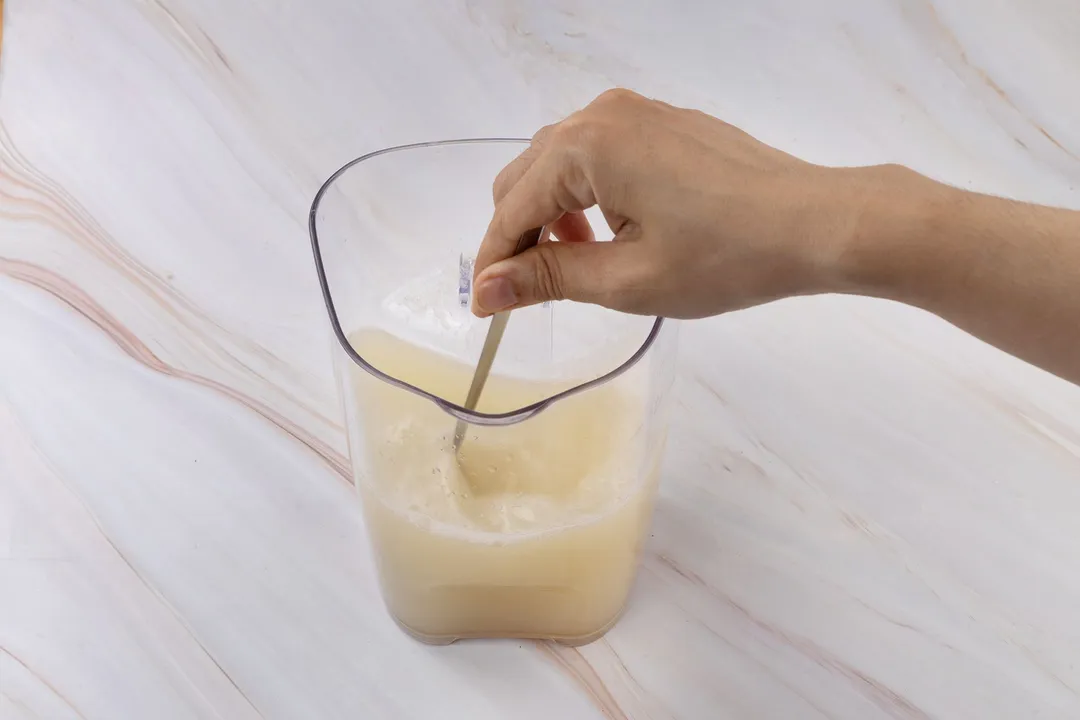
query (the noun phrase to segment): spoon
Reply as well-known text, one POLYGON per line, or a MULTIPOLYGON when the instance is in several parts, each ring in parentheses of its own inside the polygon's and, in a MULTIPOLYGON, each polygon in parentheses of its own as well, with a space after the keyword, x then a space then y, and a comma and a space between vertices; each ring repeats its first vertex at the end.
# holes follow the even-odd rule
MULTIPOLYGON (((475 411, 493 364, 510 315, 510 311, 495 313, 492 318, 464 405, 465 410, 475 411)), ((517 255, 536 245, 540 239, 542 228, 536 228, 523 233, 519 238, 513 255, 517 255)), ((459 451, 465 435, 467 424, 464 420, 458 420, 455 429, 453 444, 455 454, 459 451)))

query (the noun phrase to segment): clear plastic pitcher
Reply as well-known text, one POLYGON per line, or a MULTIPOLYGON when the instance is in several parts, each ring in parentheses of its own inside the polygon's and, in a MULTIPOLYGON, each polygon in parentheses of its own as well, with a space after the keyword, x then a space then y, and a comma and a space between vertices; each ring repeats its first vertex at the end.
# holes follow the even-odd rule
POLYGON ((351 463, 389 612, 406 631, 424 642, 444 643, 467 637, 527 637, 581 643, 596 639, 614 624, 626 602, 651 514, 668 421, 668 393, 674 375, 674 325, 661 319, 626 315, 589 305, 561 302, 514 311, 476 411, 462 407, 489 323, 470 314, 471 261, 493 212, 491 185, 498 172, 527 145, 522 140, 486 139, 430 143, 382 150, 350 162, 330 178, 316 195, 309 218, 312 246, 335 341, 335 363, 347 428, 351 463), (464 441, 455 453, 452 436, 458 419, 468 422, 464 441))

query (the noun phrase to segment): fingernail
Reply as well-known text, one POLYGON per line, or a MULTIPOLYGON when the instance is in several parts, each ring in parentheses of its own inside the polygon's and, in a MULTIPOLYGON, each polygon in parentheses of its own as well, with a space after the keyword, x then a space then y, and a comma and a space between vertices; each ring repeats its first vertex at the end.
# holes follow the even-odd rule
POLYGON ((482 311, 490 313, 500 312, 509 308, 516 304, 518 298, 510 280, 504 277, 496 277, 484 281, 478 285, 476 293, 477 304, 482 311))

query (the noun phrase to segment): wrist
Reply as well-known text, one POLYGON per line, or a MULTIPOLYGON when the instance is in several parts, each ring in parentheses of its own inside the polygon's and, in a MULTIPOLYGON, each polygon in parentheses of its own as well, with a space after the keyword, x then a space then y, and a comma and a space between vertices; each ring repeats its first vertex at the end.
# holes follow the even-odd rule
POLYGON ((952 216, 960 210, 968 193, 937 182, 899 165, 882 165, 845 170, 849 175, 848 181, 855 189, 852 194, 848 235, 841 239, 835 270, 835 283, 839 291, 894 300, 924 307, 928 289, 941 284, 935 280, 960 262, 942 239, 948 235, 946 227, 952 216))

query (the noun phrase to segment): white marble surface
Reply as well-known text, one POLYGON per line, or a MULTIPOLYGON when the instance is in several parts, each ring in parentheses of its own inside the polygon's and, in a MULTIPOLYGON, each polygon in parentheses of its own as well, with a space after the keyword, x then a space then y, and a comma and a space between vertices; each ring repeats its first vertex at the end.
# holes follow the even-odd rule
POLYGON ((715 113, 804 158, 837 165, 897 160, 959 185, 1080 208, 1080 5, 1066 0, 777 0, 661 3, 571 0, 8 0, 0 73, 0 719, 334 718, 1077 718, 1080 705, 1080 390, 986 347, 932 317, 885 303, 849 298, 801 299, 684 327, 675 426, 653 529, 629 612, 603 641, 578 649, 519 642, 476 642, 432 649, 406 639, 383 613, 361 520, 347 477, 320 306, 303 223, 317 183, 345 159, 388 144, 456 136, 527 135, 615 83, 715 113))

